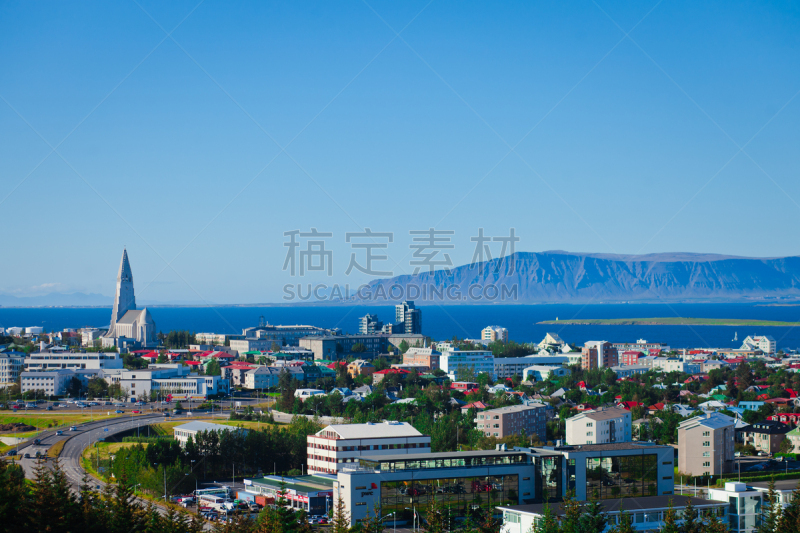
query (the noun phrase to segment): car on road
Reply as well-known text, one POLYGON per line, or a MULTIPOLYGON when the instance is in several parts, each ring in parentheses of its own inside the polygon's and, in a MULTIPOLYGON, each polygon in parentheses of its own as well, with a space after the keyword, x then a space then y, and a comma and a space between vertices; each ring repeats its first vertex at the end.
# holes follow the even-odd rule
POLYGON ((46 409, 48 411, 52 411, 53 409, 53 407, 51 406, 47 406, 46 409))
POLYGON ((69 430, 70 431, 78 431, 78 430, 77 426, 71 426, 69 430))
POLYGON ((33 440, 35 446, 36 445, 40 445, 41 443, 41 439, 37 438, 33 440))
POLYGON ((59 436, 63 435, 63 431, 61 430, 57 430, 56 433, 57 436, 59 436))
POLYGON ((25 406, 25 408, 29 409, 33 409, 37 408, 37 404, 35 403, 26 403, 25 406))
POLYGON ((115 412, 116 414, 120 414, 125 413, 123 412, 125 411, 119 409, 115 410, 115 412))
POLYGON ((147 404, 144 402, 140 401, 133 404, 136 406, 144 406, 147 404))
POLYGON ((30 454, 29 453, 25 453, 24 456, 24 458, 28 458, 27 459, 31 458, 30 454))
POLYGON ((7 452, 7 456, 13 456, 17 454, 18 453, 17 450, 10 450, 7 452))
POLYGON ((141 411, 137 410, 133 410, 132 413, 135 414, 141 414, 141 411))
POLYGON ((123 403, 118 403, 113 405, 116 407, 124 407, 127 405, 123 403))
POLYGON ((166 417, 170 417, 170 413, 166 412, 162 414, 164 415, 162 416, 166 417))

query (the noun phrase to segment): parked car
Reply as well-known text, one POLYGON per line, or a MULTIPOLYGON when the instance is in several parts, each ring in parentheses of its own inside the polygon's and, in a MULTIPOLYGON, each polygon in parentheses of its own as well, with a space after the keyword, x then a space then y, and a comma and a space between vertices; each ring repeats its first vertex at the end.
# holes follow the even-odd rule
POLYGON ((136 414, 140 414, 142 412, 138 410, 133 410, 132 413, 136 414))
POLYGON ((8 456, 13 456, 17 454, 18 453, 17 450, 9 450, 7 453, 8 456))
POLYGON ((51 406, 47 406, 46 409, 48 411, 52 411, 53 409, 53 407, 51 406))
POLYGON ((29 453, 25 453, 24 456, 24 458, 28 458, 27 459, 31 458, 30 454, 29 453))

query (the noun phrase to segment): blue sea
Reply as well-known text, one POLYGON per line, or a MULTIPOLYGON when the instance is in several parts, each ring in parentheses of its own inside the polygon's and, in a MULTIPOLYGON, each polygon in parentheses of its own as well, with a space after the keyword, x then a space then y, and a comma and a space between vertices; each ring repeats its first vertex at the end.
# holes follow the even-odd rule
MULTIPOLYGON (((661 304, 570 305, 566 304, 487 306, 444 306, 421 304, 423 333, 437 340, 460 338, 478 338, 482 329, 489 325, 498 325, 508 328, 510 339, 520 342, 539 342, 547 332, 557 332, 566 342, 581 344, 590 340, 606 340, 614 342, 631 342, 641 338, 649 341, 662 342, 676 348, 712 347, 717 348, 738 348, 746 335, 765 334, 775 337, 779 349, 800 349, 800 327, 764 327, 754 328, 707 326, 597 326, 537 325, 542 320, 585 318, 634 318, 679 316, 691 317, 755 319, 785 321, 800 321, 800 307, 761 306, 753 304, 661 304), (738 333, 738 341, 732 340, 738 333)), ((175 329, 205 332, 240 334, 243 328, 258 325, 261 316, 271 324, 306 324, 329 328, 337 327, 350 334, 357 331, 359 317, 372 312, 385 322, 394 321, 394 308, 390 305, 368 306, 353 305, 338 307, 158 307, 149 308, 159 330, 165 332, 175 329)), ((105 327, 109 324, 110 308, 0 308, 0 327, 23 326, 43 326, 46 331, 58 331, 64 328, 105 327)))

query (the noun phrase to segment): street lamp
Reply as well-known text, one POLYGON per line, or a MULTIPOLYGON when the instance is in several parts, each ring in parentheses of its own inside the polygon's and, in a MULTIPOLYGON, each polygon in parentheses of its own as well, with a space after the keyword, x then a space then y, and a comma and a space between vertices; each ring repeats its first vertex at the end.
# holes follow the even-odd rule
POLYGON ((382 518, 381 519, 381 523, 386 518, 390 516, 393 516, 393 529, 395 533, 396 533, 396 511, 392 511, 394 512, 388 514, 382 518))
POLYGON ((416 516, 415 505, 411 507, 413 508, 404 508, 407 510, 412 510, 412 531, 416 531, 416 516))

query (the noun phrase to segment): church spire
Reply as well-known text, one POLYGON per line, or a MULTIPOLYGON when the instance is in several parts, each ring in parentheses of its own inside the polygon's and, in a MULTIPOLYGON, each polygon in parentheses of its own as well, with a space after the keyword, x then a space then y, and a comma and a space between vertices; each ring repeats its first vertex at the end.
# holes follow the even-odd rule
POLYGON ((123 253, 117 278, 116 290, 110 325, 109 334, 112 334, 115 330, 115 325, 125 314, 128 310, 136 310, 136 305, 134 292, 132 272, 129 261, 126 249, 123 249, 123 253))

